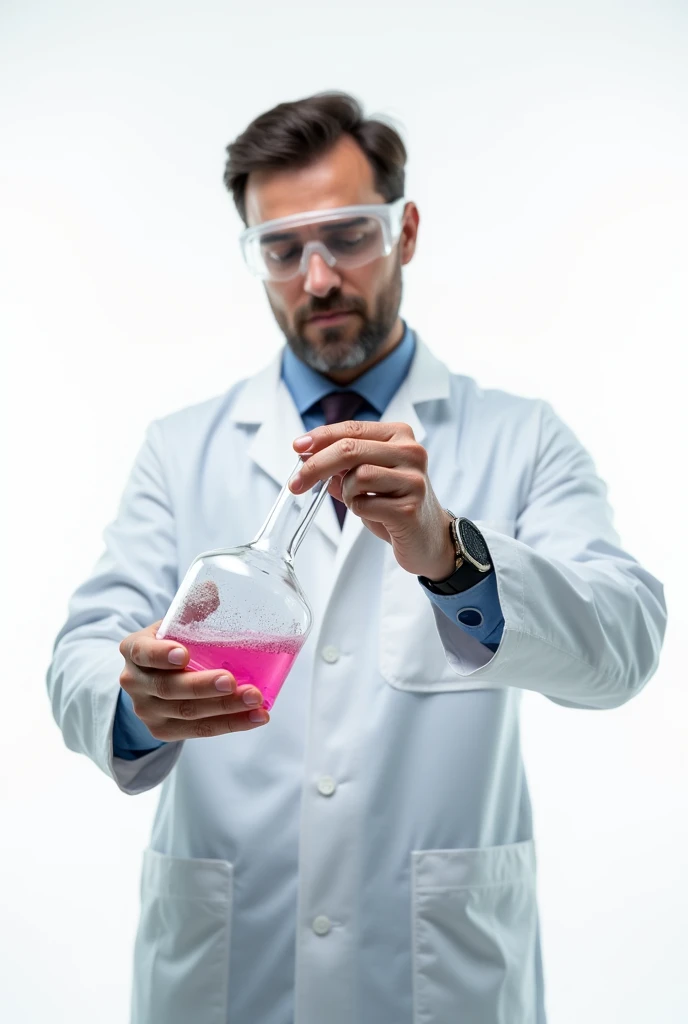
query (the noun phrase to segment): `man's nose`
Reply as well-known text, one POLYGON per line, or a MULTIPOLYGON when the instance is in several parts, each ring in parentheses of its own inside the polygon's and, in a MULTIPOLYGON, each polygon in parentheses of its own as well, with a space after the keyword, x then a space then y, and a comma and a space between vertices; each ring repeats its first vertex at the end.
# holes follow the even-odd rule
POLYGON ((307 270, 304 281, 304 290, 308 293, 318 297, 325 297, 331 290, 341 287, 341 279, 334 268, 330 267, 319 253, 312 253, 308 260, 307 270))

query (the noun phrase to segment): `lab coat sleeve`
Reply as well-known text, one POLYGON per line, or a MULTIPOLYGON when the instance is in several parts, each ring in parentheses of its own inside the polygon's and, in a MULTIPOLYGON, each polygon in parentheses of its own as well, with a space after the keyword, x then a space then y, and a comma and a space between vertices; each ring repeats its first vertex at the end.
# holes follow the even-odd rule
POLYGON ((437 627, 449 664, 460 678, 477 686, 513 686, 536 691, 565 706, 599 709, 618 707, 640 691, 656 669, 667 622, 662 584, 621 547, 612 522, 606 486, 597 474, 592 459, 571 430, 557 416, 547 402, 538 402, 537 442, 532 474, 516 524, 515 538, 487 527, 483 531, 495 567, 497 587, 505 624, 499 647, 493 654, 432 605, 437 627))
POLYGON ((125 792, 133 794, 153 788, 170 772, 180 752, 182 743, 167 743, 134 761, 116 757, 113 750, 113 727, 120 689, 119 678, 125 663, 118 646, 125 636, 162 619, 177 589, 177 568, 174 520, 164 477, 158 424, 153 423, 149 428, 124 491, 117 516, 104 532, 105 549, 89 578, 74 592, 69 604, 68 617, 55 642, 46 680, 55 718, 69 749, 88 755, 125 792))

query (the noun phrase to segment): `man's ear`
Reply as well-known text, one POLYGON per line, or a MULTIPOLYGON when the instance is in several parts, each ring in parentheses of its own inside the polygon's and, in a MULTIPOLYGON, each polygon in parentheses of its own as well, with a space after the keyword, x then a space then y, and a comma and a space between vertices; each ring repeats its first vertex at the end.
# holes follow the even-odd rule
POLYGON ((407 204, 404 213, 404 217, 399 242, 400 250, 401 264, 405 265, 409 263, 413 257, 415 251, 420 218, 418 209, 415 203, 411 202, 407 204))

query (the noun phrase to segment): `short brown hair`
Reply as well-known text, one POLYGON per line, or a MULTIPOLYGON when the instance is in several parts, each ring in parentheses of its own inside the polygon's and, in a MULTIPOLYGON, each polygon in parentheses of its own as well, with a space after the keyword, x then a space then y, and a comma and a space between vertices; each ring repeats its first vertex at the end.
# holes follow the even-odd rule
POLYGON ((331 148, 342 136, 349 135, 356 141, 372 165, 377 190, 388 202, 400 198, 404 193, 406 150, 400 135, 391 125, 378 118, 365 119, 360 102, 350 95, 340 92, 324 92, 300 100, 282 103, 257 117, 226 149, 228 156, 224 173, 224 183, 233 196, 236 207, 242 219, 246 224, 245 192, 249 174, 253 171, 304 167, 331 148))

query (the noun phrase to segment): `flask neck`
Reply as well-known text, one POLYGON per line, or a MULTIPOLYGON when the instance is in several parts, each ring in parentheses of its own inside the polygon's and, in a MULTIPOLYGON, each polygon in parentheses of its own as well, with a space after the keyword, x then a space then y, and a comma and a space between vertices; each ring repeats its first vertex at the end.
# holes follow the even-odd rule
POLYGON ((294 495, 289 488, 289 483, 301 467, 302 463, 300 457, 260 530, 251 543, 251 547, 283 560, 292 566, 294 557, 307 529, 327 494, 330 481, 320 482, 309 493, 302 495, 294 495))

